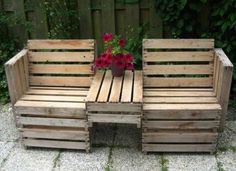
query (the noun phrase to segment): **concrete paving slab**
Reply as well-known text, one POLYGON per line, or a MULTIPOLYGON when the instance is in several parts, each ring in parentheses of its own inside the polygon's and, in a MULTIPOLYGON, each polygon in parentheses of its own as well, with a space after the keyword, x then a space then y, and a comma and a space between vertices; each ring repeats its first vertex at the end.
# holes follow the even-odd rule
POLYGON ((219 167, 225 171, 236 171, 236 151, 230 150, 224 152, 220 152, 217 154, 217 158, 219 165, 219 167))
POLYGON ((92 152, 88 154, 87 153, 72 151, 66 151, 61 153, 56 166, 54 170, 57 171, 103 171, 105 168, 108 161, 109 152, 109 148, 93 148, 92 152))
POLYGON ((92 139, 91 141, 93 146, 112 146, 113 144, 114 137, 116 130, 116 124, 98 123, 93 125, 92 135, 92 139))
POLYGON ((19 134, 14 122, 12 110, 10 107, 10 105, 3 105, 5 106, 0 106, 1 107, 0 112, 0 141, 14 141, 18 139, 19 138, 19 134))
POLYGON ((214 155, 200 154, 167 154, 169 155, 164 155, 164 157, 168 162, 168 171, 216 171, 218 170, 217 165, 217 161, 214 155))
POLYGON ((114 143, 114 146, 125 146, 134 148, 138 148, 141 149, 141 130, 137 128, 137 126, 136 125, 118 124, 117 131, 114 143))
POLYGON ((0 142, 0 168, 2 164, 10 153, 15 144, 14 142, 0 142))
POLYGON ((134 148, 114 148, 112 152, 112 155, 111 160, 112 164, 111 170, 118 171, 159 171, 161 170, 160 157, 159 155, 150 154, 148 155, 143 154, 141 151, 134 148))
POLYGON ((27 150, 23 149, 19 144, 17 144, 12 151, 5 162, 0 169, 2 171, 50 171, 53 169, 55 157, 59 154, 57 150, 44 149, 36 148, 31 148, 27 150))

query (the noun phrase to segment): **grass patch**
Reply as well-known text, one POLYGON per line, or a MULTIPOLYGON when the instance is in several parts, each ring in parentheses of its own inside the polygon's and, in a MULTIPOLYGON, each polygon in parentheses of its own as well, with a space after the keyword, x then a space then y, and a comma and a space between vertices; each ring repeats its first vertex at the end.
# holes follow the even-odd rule
POLYGON ((168 167, 167 166, 168 162, 167 158, 166 160, 162 154, 161 156, 161 162, 160 160, 161 167, 161 171, 168 171, 168 167))

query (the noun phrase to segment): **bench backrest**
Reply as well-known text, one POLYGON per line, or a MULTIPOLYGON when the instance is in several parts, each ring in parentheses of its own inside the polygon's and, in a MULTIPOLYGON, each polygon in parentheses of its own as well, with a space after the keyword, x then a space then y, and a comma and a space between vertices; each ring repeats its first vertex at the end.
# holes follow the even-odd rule
POLYGON ((214 39, 143 39, 143 67, 144 83, 144 87, 213 87, 214 60, 214 55, 213 51, 214 45, 214 39))
POLYGON ((55 86, 78 87, 88 87, 90 86, 93 73, 91 69, 91 66, 94 59, 95 52, 95 42, 91 38, 86 40, 29 40, 28 44, 29 70, 29 82, 30 86, 55 86))

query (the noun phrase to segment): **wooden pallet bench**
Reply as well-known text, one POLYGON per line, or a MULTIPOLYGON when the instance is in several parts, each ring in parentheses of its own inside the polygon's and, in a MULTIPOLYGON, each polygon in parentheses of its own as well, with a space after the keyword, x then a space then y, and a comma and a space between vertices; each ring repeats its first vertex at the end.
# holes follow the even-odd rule
POLYGON ((89 151, 90 147, 88 124, 85 111, 85 101, 92 79, 93 74, 91 70, 91 66, 94 59, 95 44, 94 40, 28 40, 27 49, 23 50, 5 64, 6 71, 11 101, 15 114, 17 124, 21 134, 21 139, 24 146, 29 147, 46 147, 72 149, 80 149, 89 151))
POLYGON ((211 152, 215 151, 217 142, 218 131, 223 128, 228 103, 231 81, 233 65, 221 49, 214 49, 214 40, 209 39, 146 39, 143 42, 143 71, 144 79, 143 102, 142 139, 142 150, 145 152, 211 152))
POLYGON ((103 123, 120 123, 133 124, 137 124, 137 127, 140 127, 141 122, 142 104, 142 71, 125 71, 124 77, 112 77, 111 71, 99 71, 95 74, 94 79, 89 91, 86 102, 86 106, 88 118, 88 122, 91 123, 90 125, 95 122, 96 123, 100 122, 103 123))

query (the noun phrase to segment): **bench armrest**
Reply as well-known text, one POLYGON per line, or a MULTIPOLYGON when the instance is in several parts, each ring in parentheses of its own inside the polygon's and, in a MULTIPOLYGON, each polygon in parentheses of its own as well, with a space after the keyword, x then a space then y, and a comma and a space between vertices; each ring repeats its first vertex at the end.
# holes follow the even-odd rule
POLYGON ((28 88, 28 59, 27 54, 28 50, 24 49, 21 51, 16 55, 15 56, 5 63, 5 69, 8 85, 9 92, 12 105, 14 105, 19 98, 23 95, 28 88))
POLYGON ((214 87, 216 94, 218 100, 221 105, 222 109, 222 113, 220 127, 220 129, 222 132, 225 124, 225 118, 227 113, 229 97, 233 71, 233 65, 222 49, 215 49, 215 74, 214 79, 215 79, 214 83, 214 87))

